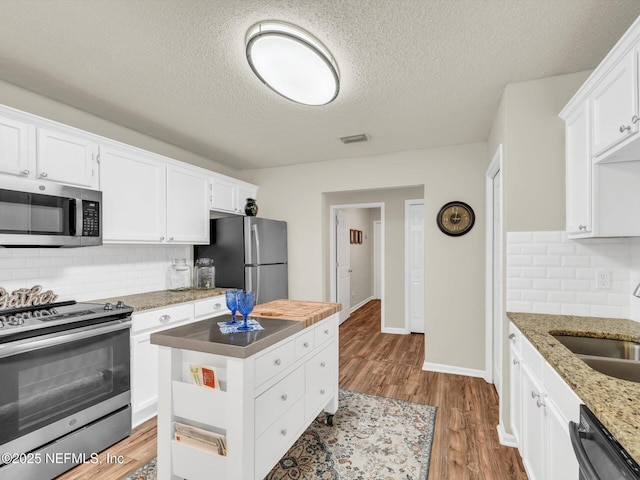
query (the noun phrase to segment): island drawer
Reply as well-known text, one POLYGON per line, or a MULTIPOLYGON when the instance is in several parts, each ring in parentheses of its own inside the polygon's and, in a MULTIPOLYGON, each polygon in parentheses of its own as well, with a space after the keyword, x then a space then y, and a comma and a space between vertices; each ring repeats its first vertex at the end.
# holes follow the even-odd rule
POLYGON ((318 346, 327 341, 333 337, 335 333, 335 318, 330 318, 332 319, 326 321, 319 325, 314 328, 314 332, 315 346, 318 346))
POLYGON ((335 367, 335 349, 333 344, 329 344, 305 363, 305 378, 306 376, 305 390, 308 391, 319 383, 320 378, 331 377, 335 367))
POLYGON ((306 333, 299 335, 295 340, 295 360, 298 360, 313 350, 314 346, 314 333, 313 329, 309 329, 306 333))
POLYGON ((225 296, 221 295, 198 301, 194 302, 194 313, 196 319, 204 318, 208 318, 230 313, 226 306, 225 296))
POLYGON ((135 312, 132 317, 132 332, 138 332, 151 329, 168 328, 175 326, 183 322, 189 321, 193 319, 193 305, 189 304, 184 304, 150 311, 144 311, 139 313, 135 312))
POLYGON ((286 452, 296 440, 305 426, 304 421, 304 399, 301 398, 283 415, 276 420, 261 436, 256 439, 255 448, 255 478, 263 478, 286 452))
POLYGON ((284 370, 294 362, 294 341, 290 341, 255 358, 255 386, 257 387, 284 370))
POLYGON ((173 469, 173 474, 181 478, 186 478, 190 480, 210 479, 213 471, 217 478, 226 478, 226 457, 214 454, 198 448, 185 445, 175 440, 171 440, 171 457, 173 469))
POLYGON ((227 400, 227 392, 220 389, 213 389, 206 387, 198 386, 175 380, 172 383, 172 391, 174 402, 174 414, 181 418, 217 427, 223 429, 227 428, 228 411, 227 400))
POLYGON ((305 416, 309 421, 313 420, 333 397, 335 386, 330 375, 327 375, 315 382, 313 386, 306 392, 305 399, 305 416))
POLYGON ((258 437, 279 417, 283 414, 299 399, 304 396, 304 367, 301 366, 255 399, 255 436, 258 437))

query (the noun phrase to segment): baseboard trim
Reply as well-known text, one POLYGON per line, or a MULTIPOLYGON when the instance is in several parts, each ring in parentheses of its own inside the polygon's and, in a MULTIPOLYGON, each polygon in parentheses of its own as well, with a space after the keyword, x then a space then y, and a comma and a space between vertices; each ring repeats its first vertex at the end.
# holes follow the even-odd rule
POLYGON ((518 448, 518 443, 516 438, 513 434, 509 434, 505 432, 504 425, 501 423, 496 426, 497 429, 499 440, 501 444, 509 447, 518 448))
POLYGON ((475 377, 484 378, 485 374, 484 370, 479 370, 442 364, 428 362, 424 362, 421 370, 452 374, 468 376, 475 377))
POLYGON ((371 300, 372 300, 376 297, 371 296, 356 305, 352 307, 350 307, 350 313, 352 313, 356 310, 363 306, 371 300))
POLYGON ((406 335, 410 333, 409 331, 403 328, 385 327, 380 331, 383 333, 395 334, 399 334, 406 335))

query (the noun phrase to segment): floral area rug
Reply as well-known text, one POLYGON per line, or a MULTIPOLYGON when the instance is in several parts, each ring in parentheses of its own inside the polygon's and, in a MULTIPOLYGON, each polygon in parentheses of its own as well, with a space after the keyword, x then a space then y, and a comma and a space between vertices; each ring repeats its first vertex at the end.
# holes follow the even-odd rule
MULTIPOLYGON (((324 413, 320 415, 307 429, 267 476, 266 480, 427 480, 436 414, 436 407, 344 390, 339 390, 339 408, 334 417, 333 426, 326 425, 324 413)), ((125 480, 156 480, 155 459, 128 476, 125 480)))

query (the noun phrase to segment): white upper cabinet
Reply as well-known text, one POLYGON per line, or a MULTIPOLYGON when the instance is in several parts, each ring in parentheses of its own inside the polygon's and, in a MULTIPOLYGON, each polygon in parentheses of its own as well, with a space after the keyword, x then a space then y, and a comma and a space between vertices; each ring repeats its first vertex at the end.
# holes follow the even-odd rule
POLYGON ((172 243, 203 244, 209 244, 209 190, 210 180, 201 170, 168 164, 167 169, 167 233, 168 241, 172 243))
POLYGON ((211 188, 212 192, 211 197, 211 210, 234 213, 238 213, 238 200, 237 202, 238 189, 237 184, 226 177, 219 175, 214 175, 211 180, 211 188))
POLYGON ((98 171, 96 159, 97 147, 91 136, 70 128, 13 110, 7 107, 0 107, 0 173, 21 176, 27 178, 66 184, 94 189, 98 188, 98 171))
POLYGON ((590 153, 588 104, 584 103, 570 116, 566 120, 565 126, 566 140, 566 227, 567 233, 576 237, 589 235, 592 230, 591 206, 592 200, 591 178, 592 162, 590 153))
POLYGON ((36 178, 86 187, 93 187, 97 185, 96 170, 94 163, 95 153, 95 145, 92 139, 74 133, 46 128, 37 128, 37 161, 36 178))
POLYGON ((100 149, 100 165, 101 189, 103 193, 103 241, 119 243, 162 243, 166 237, 166 164, 131 150, 102 145, 100 149))
POLYGON ((24 122, 6 117, 0 117, 0 173, 5 173, 14 175, 27 176, 31 174, 30 167, 31 169, 33 149, 30 149, 30 135, 32 135, 33 128, 28 124, 24 122))
POLYGON ((593 153, 596 157, 606 152, 623 141, 638 133, 638 85, 637 64, 636 60, 637 52, 633 50, 626 54, 612 70, 601 79, 590 98, 593 123, 593 153))

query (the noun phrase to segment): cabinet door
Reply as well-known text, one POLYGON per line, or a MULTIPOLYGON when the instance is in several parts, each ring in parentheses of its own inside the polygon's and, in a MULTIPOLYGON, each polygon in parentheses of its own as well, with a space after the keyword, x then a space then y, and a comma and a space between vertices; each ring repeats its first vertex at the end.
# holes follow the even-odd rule
POLYGON ((150 333, 132 336, 132 374, 131 385, 132 399, 133 421, 134 425, 140 423, 156 413, 158 396, 158 355, 157 346, 150 343, 150 333))
POLYGON ((172 243, 209 244, 209 179, 199 170, 180 167, 172 165, 167 165, 167 233, 168 241, 172 243))
POLYGON ((36 177, 56 182, 82 186, 96 188, 98 183, 94 163, 94 144, 90 139, 68 132, 52 130, 44 128, 37 128, 37 154, 36 177))
POLYGON ((136 152, 101 145, 100 152, 100 163, 101 189, 103 193, 103 243, 160 243, 165 240, 166 232, 165 173, 166 165, 154 158, 148 158, 136 152))
POLYGON ((553 402, 547 399, 546 404, 546 430, 545 434, 546 460, 547 474, 545 478, 552 479, 578 480, 579 476, 579 469, 578 462, 573 449, 568 428, 568 422, 553 402))
POLYGON ((533 376, 526 365, 521 365, 522 418, 522 424, 521 428, 522 442, 522 448, 521 452, 525 469, 530 480, 543 480, 545 463, 544 454, 545 413, 544 408, 544 395, 543 390, 539 383, 533 376))
POLYGON ((212 187, 211 204, 211 210, 230 212, 233 213, 238 213, 237 200, 237 184, 222 178, 215 176, 212 179, 211 189, 212 187))
POLYGON ((30 156, 30 126, 25 123, 5 117, 0 117, 0 172, 16 175, 27 176, 31 175, 30 156))
POLYGON ((638 131, 638 123, 631 120, 638 115, 638 87, 636 65, 636 52, 632 51, 619 62, 601 81, 591 97, 591 101, 593 120, 593 154, 598 156, 629 137, 635 135, 638 131))
POLYGON ((566 120, 566 225, 567 233, 574 234, 588 235, 592 230, 592 162, 590 149, 588 105, 586 102, 566 120))
POLYGON ((510 410, 511 408, 510 416, 511 420, 510 423, 511 429, 519 449, 522 450, 521 437, 520 438, 522 415, 522 402, 521 379, 521 367, 520 358, 513 347, 510 350, 510 410))

